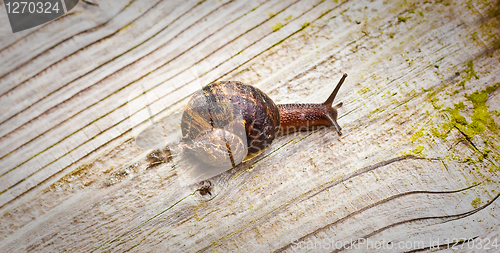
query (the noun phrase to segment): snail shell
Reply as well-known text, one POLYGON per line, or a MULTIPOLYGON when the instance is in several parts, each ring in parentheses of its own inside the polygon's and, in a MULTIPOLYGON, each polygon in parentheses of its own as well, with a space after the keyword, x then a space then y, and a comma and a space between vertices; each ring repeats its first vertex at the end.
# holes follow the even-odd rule
POLYGON ((195 154, 202 161, 213 166, 222 166, 229 163, 233 166, 240 163, 245 157, 262 151, 269 146, 276 136, 280 125, 280 117, 278 107, 265 93, 255 87, 236 81, 221 81, 207 85, 193 95, 188 104, 181 120, 182 139, 188 151, 195 154))

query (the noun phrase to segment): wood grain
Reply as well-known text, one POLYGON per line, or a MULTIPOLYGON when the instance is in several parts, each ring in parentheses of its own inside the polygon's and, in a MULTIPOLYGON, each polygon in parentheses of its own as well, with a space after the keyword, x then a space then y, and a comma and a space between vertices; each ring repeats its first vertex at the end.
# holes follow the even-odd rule
MULTIPOLYGON (((368 250, 394 252, 458 251, 498 252, 500 245, 499 225, 500 195, 500 76, 500 1, 323 1, 319 0, 199 1, 103 1, 81 1, 71 12, 49 23, 13 35, 7 22, 0 22, 0 248, 6 252, 42 251, 111 252, 240 252, 364 252, 368 250), (174 141, 180 125, 179 118, 190 96, 203 86, 218 80, 238 80, 258 87, 279 103, 324 102, 343 73, 349 74, 335 101, 345 104, 339 110, 339 123, 344 130, 341 138, 330 128, 281 136, 260 155, 204 182, 190 182, 174 141), (134 138, 155 121, 164 123, 173 156, 137 146, 134 138)), ((3 6, 0 20, 7 20, 3 6)))

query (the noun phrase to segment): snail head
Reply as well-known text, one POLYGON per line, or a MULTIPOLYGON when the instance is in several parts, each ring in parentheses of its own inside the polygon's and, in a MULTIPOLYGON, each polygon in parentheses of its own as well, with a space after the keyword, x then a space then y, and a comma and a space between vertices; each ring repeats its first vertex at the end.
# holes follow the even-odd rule
POLYGON ((346 72, 340 80, 334 90, 329 97, 323 104, 327 109, 328 110, 328 114, 326 116, 327 119, 332 125, 335 129, 339 135, 342 135, 341 128, 337 122, 338 111, 337 113, 338 108, 342 107, 343 103, 341 102, 337 104, 334 106, 332 106, 335 98, 337 94, 345 80, 347 76, 346 72))

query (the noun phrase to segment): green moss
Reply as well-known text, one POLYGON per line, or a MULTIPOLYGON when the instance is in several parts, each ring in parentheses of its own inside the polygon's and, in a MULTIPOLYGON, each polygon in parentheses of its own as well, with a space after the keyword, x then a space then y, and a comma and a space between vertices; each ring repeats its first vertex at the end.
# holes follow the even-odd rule
POLYGON ((464 110, 465 108, 465 104, 462 103, 464 102, 460 102, 454 105, 455 109, 460 110, 464 110))
POLYGON ((466 3, 467 8, 473 10, 471 9, 475 9, 474 8, 472 1, 473 0, 468 0, 466 3))
POLYGON ((473 63, 474 62, 470 61, 467 63, 467 67, 469 67, 465 70, 466 74, 465 79, 467 80, 471 80, 473 76, 477 81, 478 78, 479 80, 479 78, 473 68, 473 63))
POLYGON ((369 117, 371 117, 375 115, 375 113, 377 113, 381 111, 380 107, 379 107, 375 109, 371 112, 371 113, 369 117))
POLYGON ((489 170, 489 171, 493 173, 499 171, 500 171, 500 167, 497 167, 493 165, 490 165, 489 170))
POLYGON ((420 145, 416 147, 415 148, 413 151, 413 153, 417 154, 421 153, 424 149, 425 147, 421 145, 420 145))
POLYGON ((478 40, 477 31, 476 31, 474 32, 470 35, 470 36, 472 40, 477 41, 478 40))
POLYGON ((495 90, 500 84, 500 83, 497 83, 493 86, 489 87, 484 90, 480 92, 476 92, 470 95, 466 95, 466 97, 475 105, 473 106, 478 106, 482 105, 486 102, 487 98, 487 96, 495 90))
POLYGON ((477 134, 482 132, 487 129, 496 134, 498 134, 498 126, 493 119, 492 114, 495 114, 495 111, 489 111, 485 103, 489 94, 493 92, 500 84, 500 83, 496 83, 495 85, 488 87, 484 90, 476 92, 470 95, 465 96, 472 102, 474 106, 474 110, 471 116, 472 123, 468 127, 471 133, 477 134))
POLYGON ((419 139, 424 135, 423 130, 423 128, 421 128, 421 129, 417 131, 413 134, 412 135, 410 138, 411 141, 415 141, 419 139))
POLYGON ((408 16, 404 17, 403 16, 399 16, 398 18, 398 22, 405 22, 409 19, 412 18, 408 16))
POLYGON ((470 164, 475 164, 476 163, 474 159, 470 157, 466 157, 463 162, 470 164))
POLYGON ((422 17, 424 17, 424 15, 422 11, 418 11, 418 14, 422 17))
MULTIPOLYGON (((458 98, 463 101, 455 103, 452 106, 439 109, 443 106, 442 101, 446 99, 442 91, 438 94, 436 90, 426 90, 427 101, 431 101, 433 106, 442 113, 430 117, 439 117, 439 123, 433 120, 426 122, 424 127, 420 128, 409 137, 415 147, 405 154, 409 154, 423 156, 422 152, 428 148, 432 149, 435 144, 446 142, 452 145, 456 145, 456 142, 464 139, 460 136, 459 140, 454 137, 450 140, 449 133, 455 133, 457 129, 462 133, 471 144, 469 146, 475 154, 470 157, 466 157, 455 153, 448 153, 449 157, 470 164, 484 163, 488 161, 495 160, 497 154, 491 150, 497 150, 494 144, 486 143, 484 147, 474 145, 472 137, 476 135, 482 135, 476 140, 489 139, 491 134, 498 134, 500 128, 494 120, 493 116, 500 113, 496 111, 489 111, 486 103, 488 99, 488 95, 495 91, 500 86, 500 82, 490 87, 484 87, 483 89, 471 94, 466 94, 464 98, 458 98), (441 117, 443 112, 448 117, 441 117)), ((466 64, 467 68, 463 77, 464 84, 468 79, 479 78, 474 69, 473 63, 471 61, 466 64)), ((496 172, 500 170, 497 166, 486 167, 491 172, 496 172)), ((460 90, 458 96, 446 93, 454 98, 460 96, 464 93, 460 90)), ((478 169, 478 173, 485 172, 478 169)), ((450 87, 452 92, 455 87, 450 87)))
POLYGON ((280 22, 277 23, 271 27, 274 32, 278 31, 279 30, 283 27, 283 24, 280 22))
POLYGON ((268 14, 270 18, 274 17, 276 15, 272 12, 271 12, 268 14))
POLYGON ((294 16, 290 15, 286 17, 285 20, 286 21, 288 21, 292 19, 293 17, 294 16))
POLYGON ((451 118, 451 122, 455 125, 467 125, 468 123, 468 122, 465 117, 460 114, 458 109, 447 108, 447 110, 450 114, 451 118))
POLYGON ((472 122, 468 127, 474 134, 478 134, 486 130, 486 126, 487 122, 485 122, 489 116, 489 114, 483 110, 481 110, 476 112, 471 116, 472 122))
POLYGON ((310 25, 310 22, 306 22, 302 24, 302 29, 303 29, 310 25))
MULTIPOLYGON (((457 127, 461 131, 469 137, 483 133, 487 129, 493 133, 498 134, 499 127, 491 116, 497 113, 496 111, 489 111, 485 103, 489 94, 495 90, 500 84, 498 83, 481 91, 476 92, 470 95, 465 95, 467 99, 473 103, 473 112, 470 116, 472 122, 468 122, 466 118, 459 113, 466 108, 466 105, 462 102, 455 104, 453 108, 444 109, 450 114, 450 122, 442 126, 445 130, 453 127, 457 127)), ((434 106, 435 101, 431 100, 434 106)))
POLYGON ((365 87, 357 91, 359 94, 363 94, 369 92, 370 90, 371 89, 367 86, 368 87, 365 87))
POLYGON ((445 131, 441 132, 436 128, 431 128, 431 131, 432 135, 437 137, 441 139, 446 139, 448 135, 447 132, 446 128, 445 131))
POLYGON ((438 98, 432 98, 430 99, 431 103, 435 109, 439 110, 439 109, 442 107, 438 104, 439 100, 438 98))
POLYGON ((471 204, 474 208, 478 208, 481 204, 481 200, 479 197, 475 199, 471 202, 471 204))

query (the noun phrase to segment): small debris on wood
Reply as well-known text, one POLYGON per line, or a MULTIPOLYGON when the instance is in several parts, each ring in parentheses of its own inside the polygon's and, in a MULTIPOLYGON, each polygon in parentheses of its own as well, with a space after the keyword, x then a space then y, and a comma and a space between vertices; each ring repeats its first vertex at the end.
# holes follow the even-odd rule
POLYGON ((170 162, 172 159, 172 154, 169 148, 165 148, 160 150, 159 149, 155 150, 149 154, 148 155, 146 159, 148 163, 147 169, 157 165, 164 163, 170 162))

